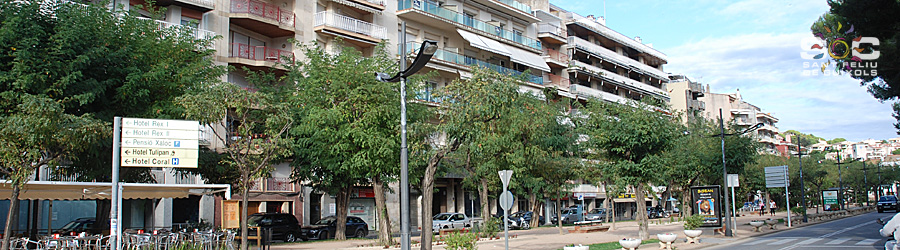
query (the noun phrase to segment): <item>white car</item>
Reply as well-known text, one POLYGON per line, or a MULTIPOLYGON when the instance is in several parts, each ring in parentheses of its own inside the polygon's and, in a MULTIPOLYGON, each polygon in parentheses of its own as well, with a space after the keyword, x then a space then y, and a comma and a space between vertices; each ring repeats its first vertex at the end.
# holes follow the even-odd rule
POLYGON ((471 227, 472 223, 471 219, 464 214, 460 213, 441 213, 433 216, 433 231, 438 232, 442 229, 455 229, 466 228, 471 227))

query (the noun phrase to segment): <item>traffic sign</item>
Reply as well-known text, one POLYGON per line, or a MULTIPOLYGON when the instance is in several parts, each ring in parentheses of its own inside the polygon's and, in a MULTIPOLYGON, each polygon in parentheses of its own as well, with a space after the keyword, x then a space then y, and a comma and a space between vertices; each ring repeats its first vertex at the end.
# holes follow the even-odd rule
POLYGON ((500 206, 505 210, 509 210, 512 206, 514 201, 514 197, 512 193, 509 191, 505 191, 500 197, 500 206))
POLYGON ((121 152, 123 157, 165 157, 188 158, 198 158, 198 150, 192 149, 179 149, 175 148, 171 149, 143 148, 127 147, 123 147, 121 152))
POLYGON ((196 130, 199 130, 199 121, 177 120, 155 119, 133 118, 122 118, 122 128, 164 129, 196 130))
POLYGON ((189 140, 181 139, 177 140, 163 139, 151 139, 129 138, 122 138, 122 147, 132 147, 155 148, 173 148, 194 149, 199 149, 199 144, 198 140, 189 140))
POLYGON ((727 177, 728 181, 727 183, 727 187, 739 187, 739 178, 738 174, 728 174, 727 177))
POLYGON ((766 188, 789 187, 788 176, 788 166, 783 166, 765 167, 766 188))
POLYGON ((122 128, 123 138, 156 138, 179 139, 198 139, 199 135, 199 129, 187 130, 165 129, 150 129, 128 128, 122 128))
POLYGON ((510 180, 513 173, 513 171, 511 170, 500 170, 502 171, 498 171, 498 173, 505 188, 508 185, 509 181, 510 180))

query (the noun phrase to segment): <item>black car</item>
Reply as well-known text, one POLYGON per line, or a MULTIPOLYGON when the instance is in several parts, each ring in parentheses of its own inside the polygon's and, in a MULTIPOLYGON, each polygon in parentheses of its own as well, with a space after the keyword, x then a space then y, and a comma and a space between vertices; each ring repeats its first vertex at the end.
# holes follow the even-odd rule
MULTIPOLYGON (((249 216, 248 221, 248 227, 259 227, 263 230, 271 230, 273 240, 282 240, 286 242, 294 242, 302 238, 300 226, 297 220, 293 215, 284 213, 257 213, 249 216)), ((249 236, 256 236, 256 230, 249 230, 249 236)))
MULTIPOLYGON (((336 216, 328 216, 309 226, 302 227, 302 234, 305 239, 324 239, 333 238, 336 230, 336 216)), ((349 216, 347 218, 345 233, 347 237, 365 238, 368 234, 368 224, 359 217, 349 216)))
POLYGON ((884 196, 881 196, 878 201, 877 205, 877 209, 878 213, 882 213, 886 210, 891 210, 900 212, 898 204, 898 200, 896 196, 892 195, 888 195, 884 196))
MULTIPOLYGON (((76 235, 83 232, 92 233, 93 228, 95 221, 95 217, 86 217, 82 218, 79 218, 69 222, 59 229, 53 232, 62 235, 76 235)), ((109 229, 108 221, 103 223, 105 225, 100 227, 102 229, 109 229)))

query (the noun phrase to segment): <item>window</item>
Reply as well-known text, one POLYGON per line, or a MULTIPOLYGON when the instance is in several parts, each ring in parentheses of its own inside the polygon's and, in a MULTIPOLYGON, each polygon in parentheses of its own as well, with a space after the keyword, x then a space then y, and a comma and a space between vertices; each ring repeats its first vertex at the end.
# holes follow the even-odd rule
POLYGON ((182 15, 180 24, 184 26, 191 27, 196 29, 199 28, 199 21, 200 20, 192 18, 183 16, 182 15))

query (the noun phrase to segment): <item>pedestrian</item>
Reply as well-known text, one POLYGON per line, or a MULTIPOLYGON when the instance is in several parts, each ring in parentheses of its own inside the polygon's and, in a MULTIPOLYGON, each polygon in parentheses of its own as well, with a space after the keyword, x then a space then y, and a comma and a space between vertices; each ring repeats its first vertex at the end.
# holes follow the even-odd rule
POLYGON ((765 214, 765 202, 766 201, 763 200, 759 201, 759 214, 760 216, 764 216, 765 214))
POLYGON ((769 205, 770 211, 770 215, 773 216, 775 215, 775 211, 777 207, 775 202, 774 201, 770 201, 769 205))

